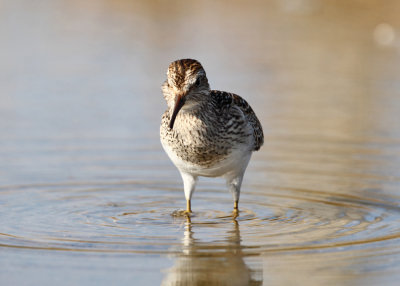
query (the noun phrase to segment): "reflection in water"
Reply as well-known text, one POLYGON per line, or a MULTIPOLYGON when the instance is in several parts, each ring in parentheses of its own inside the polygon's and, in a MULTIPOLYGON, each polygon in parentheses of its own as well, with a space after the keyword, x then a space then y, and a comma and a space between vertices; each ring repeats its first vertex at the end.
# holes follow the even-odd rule
POLYGON ((185 227, 184 236, 182 242, 182 253, 175 258, 175 265, 168 272, 162 283, 163 286, 190 285, 228 285, 232 286, 253 285, 262 285, 262 281, 253 278, 257 274, 249 268, 244 261, 244 255, 242 252, 240 231, 239 224, 236 220, 232 220, 232 230, 228 231, 226 236, 223 240, 223 244, 204 243, 195 238, 194 226, 188 217, 185 227))

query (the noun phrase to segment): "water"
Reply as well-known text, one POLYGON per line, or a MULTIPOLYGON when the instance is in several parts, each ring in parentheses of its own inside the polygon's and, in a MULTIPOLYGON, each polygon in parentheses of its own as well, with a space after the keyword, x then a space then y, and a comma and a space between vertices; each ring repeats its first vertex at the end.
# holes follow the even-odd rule
POLYGON ((330 3, 303 0, 244 3, 208 2, 84 1, 0 1, 0 147, 0 277, 3 285, 366 285, 397 285, 400 271, 400 130, 398 126, 400 109, 399 4, 395 1, 341 1, 330 3), (169 62, 182 57, 194 57, 203 63, 213 88, 237 92, 250 102, 263 125, 266 138, 265 146, 253 156, 243 182, 240 217, 232 219, 232 198, 221 180, 201 179, 193 199, 194 214, 190 220, 176 214, 186 206, 179 174, 162 150, 158 136, 160 117, 166 106, 159 89, 169 62))

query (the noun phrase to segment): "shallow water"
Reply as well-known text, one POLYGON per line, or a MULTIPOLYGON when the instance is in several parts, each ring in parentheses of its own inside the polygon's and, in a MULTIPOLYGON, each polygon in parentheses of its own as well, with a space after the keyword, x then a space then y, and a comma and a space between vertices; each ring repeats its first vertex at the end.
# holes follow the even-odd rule
POLYGON ((304 0, 262 2, 254 4, 202 2, 189 5, 178 2, 80 1, 0 2, 0 35, 2 39, 0 76, 0 278, 4 285, 221 285, 396 285, 400 275, 400 130, 398 126, 400 110, 400 81, 399 3, 387 0, 385 7, 378 1, 337 1, 333 3, 304 0), (213 88, 237 92, 250 102, 263 125, 266 138, 264 147, 253 155, 243 183, 239 218, 232 218, 232 198, 221 179, 201 179, 192 202, 194 213, 190 219, 178 214, 185 206, 180 176, 163 151, 158 136, 160 117, 166 106, 159 89, 169 62, 182 57, 195 57, 203 63, 213 88))

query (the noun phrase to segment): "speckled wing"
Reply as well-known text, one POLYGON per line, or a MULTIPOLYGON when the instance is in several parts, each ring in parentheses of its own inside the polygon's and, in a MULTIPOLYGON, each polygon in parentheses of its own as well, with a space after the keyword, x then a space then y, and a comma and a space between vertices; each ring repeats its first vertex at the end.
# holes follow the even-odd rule
POLYGON ((264 138, 263 131, 261 124, 253 110, 249 104, 243 98, 238 95, 231 93, 220 91, 212 90, 211 95, 217 100, 218 104, 222 107, 230 107, 234 105, 240 108, 246 118, 253 129, 254 147, 253 147, 255 151, 259 150, 261 146, 262 146, 264 142, 264 138))

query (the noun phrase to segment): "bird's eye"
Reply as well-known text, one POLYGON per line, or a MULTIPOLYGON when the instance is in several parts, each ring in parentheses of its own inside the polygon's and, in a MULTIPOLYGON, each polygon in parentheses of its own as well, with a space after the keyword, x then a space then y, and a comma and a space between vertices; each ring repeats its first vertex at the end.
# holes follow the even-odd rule
POLYGON ((201 77, 197 78, 196 83, 195 81, 195 86, 198 87, 201 85, 201 77))

